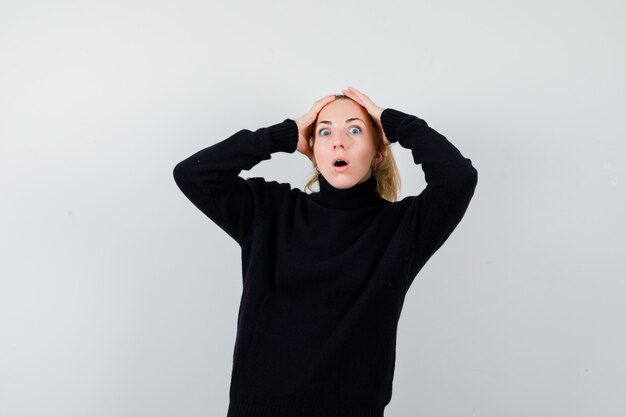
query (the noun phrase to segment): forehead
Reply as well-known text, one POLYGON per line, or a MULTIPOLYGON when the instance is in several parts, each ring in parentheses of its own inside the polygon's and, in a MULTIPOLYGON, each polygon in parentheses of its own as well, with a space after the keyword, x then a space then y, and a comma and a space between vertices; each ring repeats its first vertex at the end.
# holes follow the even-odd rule
POLYGON ((326 120, 335 123, 345 123, 346 119, 357 117, 364 121, 366 120, 366 114, 364 111, 363 107, 351 100, 347 99, 339 99, 328 104, 318 113, 318 122, 326 120))

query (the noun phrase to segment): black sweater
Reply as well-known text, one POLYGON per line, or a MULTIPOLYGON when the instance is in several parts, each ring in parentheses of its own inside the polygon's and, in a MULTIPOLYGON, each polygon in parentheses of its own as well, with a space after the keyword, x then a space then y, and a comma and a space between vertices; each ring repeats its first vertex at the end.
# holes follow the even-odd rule
POLYGON ((287 184, 256 177, 244 179, 239 174, 270 158, 273 152, 295 153, 298 140, 298 128, 292 119, 253 131, 244 129, 178 163, 173 171, 176 184, 190 201, 241 246, 243 289, 239 310, 232 368, 228 417, 335 417, 380 417, 391 398, 394 371, 397 326, 406 292, 421 268, 447 239, 465 214, 477 183, 477 171, 455 146, 421 119, 388 107, 381 115, 381 123, 388 140, 411 150, 415 164, 421 164, 427 185, 421 193, 392 203, 377 195, 375 175, 348 189, 336 189, 320 174, 320 192, 308 194, 287 184))

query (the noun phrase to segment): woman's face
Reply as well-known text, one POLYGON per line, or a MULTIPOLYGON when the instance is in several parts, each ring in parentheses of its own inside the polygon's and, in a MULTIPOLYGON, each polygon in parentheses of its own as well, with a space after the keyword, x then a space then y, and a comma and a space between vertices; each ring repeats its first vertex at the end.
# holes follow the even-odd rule
POLYGON ((374 130, 366 110, 351 99, 339 99, 328 104, 319 112, 316 125, 314 127, 314 142, 313 151, 316 164, 320 172, 328 182, 336 188, 343 189, 349 188, 370 178, 372 165, 379 162, 382 158, 378 153, 374 144, 374 130), (339 159, 343 159, 348 164, 344 166, 335 166, 335 162, 339 159))

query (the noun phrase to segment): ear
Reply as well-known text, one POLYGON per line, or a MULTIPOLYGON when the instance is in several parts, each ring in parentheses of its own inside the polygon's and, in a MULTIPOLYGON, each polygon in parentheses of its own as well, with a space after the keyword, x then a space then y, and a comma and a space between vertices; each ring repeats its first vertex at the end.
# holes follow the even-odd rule
POLYGON ((387 157, 388 145, 381 144, 379 148, 379 152, 382 156, 387 157))
POLYGON ((309 145, 308 149, 309 153, 308 152, 307 156, 312 163, 314 168, 317 166, 314 149, 314 142, 312 138, 310 138, 308 143, 309 145))

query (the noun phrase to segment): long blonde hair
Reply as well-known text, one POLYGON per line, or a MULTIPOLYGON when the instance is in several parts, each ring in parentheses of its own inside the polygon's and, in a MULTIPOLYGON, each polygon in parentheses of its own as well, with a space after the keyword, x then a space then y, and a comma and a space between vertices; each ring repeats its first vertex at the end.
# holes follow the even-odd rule
MULTIPOLYGON (((376 177, 378 194, 385 199, 391 202, 397 202, 401 187, 401 180, 398 168, 391 148, 395 143, 391 143, 387 148, 386 153, 381 161, 376 167, 372 167, 372 174, 376 177)), ((369 118, 370 125, 373 129, 374 135, 374 144, 376 149, 379 150, 383 137, 381 130, 376 122, 370 114, 363 108, 364 112, 369 118)), ((319 170, 314 166, 312 176, 305 185, 304 189, 314 192, 311 186, 318 182, 319 170)), ((312 129, 312 135, 308 140, 312 150, 315 142, 315 129, 312 129)), ((343 99, 353 100, 342 94, 335 94, 336 100, 343 99)), ((314 127, 317 122, 317 117, 313 124, 314 127)))

